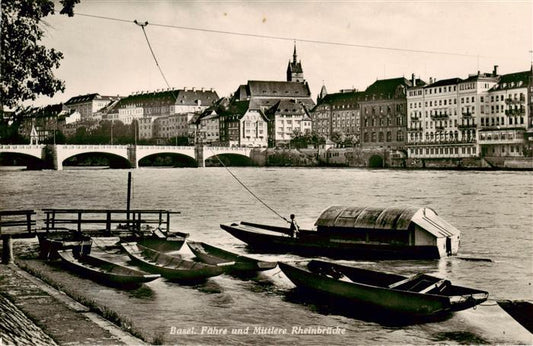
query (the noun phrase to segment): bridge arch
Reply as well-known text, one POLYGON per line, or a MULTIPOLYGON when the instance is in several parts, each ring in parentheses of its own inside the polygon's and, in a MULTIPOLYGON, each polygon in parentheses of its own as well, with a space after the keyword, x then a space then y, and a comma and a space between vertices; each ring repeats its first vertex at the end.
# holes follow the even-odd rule
POLYGON ((191 146, 136 146, 135 155, 135 166, 138 167, 141 160, 150 156, 157 155, 169 154, 180 155, 184 156, 196 161, 196 152, 195 147, 191 146))
POLYGON ((102 151, 88 151, 81 153, 72 155, 63 159, 63 161, 57 163, 62 167, 75 166, 107 166, 110 168, 132 168, 131 162, 126 158, 121 155, 116 154, 102 151), (81 162, 81 164, 76 164, 76 162, 81 162))
POLYGON ((29 169, 39 169, 46 168, 45 155, 45 145, 10 145, 0 145, 0 164, 12 165, 10 164, 19 165, 25 165, 29 169))
POLYGON ((215 160, 217 161, 215 165, 219 165, 219 161, 215 158, 218 156, 220 158, 229 158, 230 162, 232 157, 238 157, 242 158, 246 157, 247 165, 251 165, 251 155, 253 148, 249 147, 217 147, 203 146, 201 166, 205 166, 205 161, 211 159, 211 161, 215 160))
POLYGON ((55 169, 62 170, 64 161, 70 158, 81 155, 89 155, 94 154, 107 155, 111 157, 120 157, 129 163, 128 166, 132 167, 131 161, 129 155, 128 145, 55 145, 53 150, 55 151, 55 169))
POLYGON ((181 153, 163 152, 156 153, 145 155, 137 160, 137 167, 161 166, 166 167, 198 167, 198 163, 195 158, 189 155, 185 155, 181 153))
POLYGON ((219 154, 209 156, 204 158, 205 165, 209 167, 210 166, 221 166, 221 161, 224 166, 251 166, 255 165, 251 157, 241 154, 229 153, 219 154))
POLYGON ((370 168, 383 168, 384 166, 384 160, 383 156, 375 154, 369 157, 368 166, 370 168))

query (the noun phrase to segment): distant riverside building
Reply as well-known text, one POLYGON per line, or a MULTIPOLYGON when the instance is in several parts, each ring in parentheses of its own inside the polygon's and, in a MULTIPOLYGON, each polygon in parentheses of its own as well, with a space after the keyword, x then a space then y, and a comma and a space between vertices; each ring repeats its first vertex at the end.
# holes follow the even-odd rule
POLYGON ((107 118, 111 120, 119 120, 126 124, 131 124, 134 120, 138 121, 139 135, 139 139, 151 139, 156 138, 162 140, 177 137, 190 137, 190 122, 194 115, 206 109, 218 100, 218 94, 212 89, 207 90, 192 88, 186 88, 182 89, 170 89, 158 91, 134 93, 120 100, 108 114, 107 118))
POLYGON ((138 138, 141 139, 151 139, 155 137, 154 132, 155 134, 154 123, 155 119, 158 119, 155 117, 143 117, 138 119, 138 138))
POLYGON ((480 115, 479 134, 479 143, 482 156, 512 156, 517 157, 524 156, 525 152, 528 147, 528 138, 527 134, 533 126, 531 119, 530 108, 528 104, 528 90, 531 86, 532 70, 502 75, 494 86, 488 91, 488 95, 484 98, 485 103, 480 115))
MULTIPOLYGON (((219 141, 221 145, 230 146, 239 146, 266 147, 268 144, 268 119, 262 110, 250 108, 250 101, 234 101, 227 103, 220 103, 213 112, 209 112, 206 116, 211 123, 211 136, 216 137, 212 132, 217 126, 213 124, 216 118, 219 122, 219 141)), ((210 123, 202 123, 203 127, 201 130, 204 134, 204 138, 208 139, 210 131, 206 128, 210 123)))
POLYGON ((265 114, 268 120, 268 132, 269 146, 273 146, 288 145, 296 132, 297 133, 303 134, 311 132, 311 125, 312 121, 307 109, 304 105, 293 100, 281 100, 274 105, 274 106, 267 110, 265 114))
POLYGON ((200 112, 204 110, 215 103, 219 98, 218 94, 212 89, 207 90, 203 88, 199 89, 195 88, 185 88, 183 89, 177 90, 176 98, 173 106, 170 107, 170 115, 177 114, 184 114, 189 113, 200 112))
POLYGON ((31 138, 38 143, 53 140, 54 135, 54 131, 60 131, 65 134, 69 133, 68 128, 72 126, 75 130, 75 125, 81 121, 81 116, 79 112, 69 110, 61 103, 59 104, 54 104, 41 107, 37 107, 31 108, 25 111, 21 125, 19 128, 19 133, 22 137, 31 138))
POLYGON ((310 88, 304 77, 301 61, 297 61, 296 46, 293 55, 293 60, 289 62, 287 69, 287 81, 266 81, 250 80, 235 91, 229 105, 219 113, 220 129, 220 142, 242 146, 261 146, 281 144, 287 144, 290 140, 294 130, 303 131, 311 130, 311 119, 308 112, 315 104, 311 97, 310 88), (270 118, 266 116, 267 111, 271 116, 270 118), (274 137, 269 139, 269 134, 274 137))
POLYGON ((365 92, 359 92, 355 89, 346 89, 336 93, 327 94, 325 86, 323 86, 317 100, 317 104, 314 108, 311 113, 313 127, 313 131, 331 140, 333 134, 335 133, 353 137, 358 143, 360 135, 360 101, 365 99, 365 92))
POLYGON ((407 138, 407 97, 406 99, 407 88, 425 83, 420 80, 415 80, 413 76, 412 82, 404 77, 391 79, 378 80, 368 87, 365 91, 365 99, 359 101, 360 106, 361 146, 364 149, 380 149, 392 151, 404 151, 407 138))
POLYGON ((113 101, 119 97, 107 96, 103 96, 97 93, 93 93, 91 94, 81 95, 70 98, 63 106, 70 111, 76 111, 80 113, 82 120, 89 120, 93 119, 93 115, 113 101))
POLYGON ((408 90, 409 123, 408 152, 411 158, 429 159, 434 158, 457 158, 495 156, 524 156, 528 147, 527 134, 531 126, 530 115, 528 109, 527 95, 531 77, 531 71, 514 73, 498 76, 496 65, 492 73, 479 73, 471 75, 466 79, 455 78, 432 82, 421 88, 412 88, 408 90))
POLYGON ((202 143, 207 144, 219 144, 220 140, 220 134, 219 115, 213 110, 210 111, 203 114, 203 116, 199 120, 199 127, 198 125, 199 134, 201 137, 202 143))

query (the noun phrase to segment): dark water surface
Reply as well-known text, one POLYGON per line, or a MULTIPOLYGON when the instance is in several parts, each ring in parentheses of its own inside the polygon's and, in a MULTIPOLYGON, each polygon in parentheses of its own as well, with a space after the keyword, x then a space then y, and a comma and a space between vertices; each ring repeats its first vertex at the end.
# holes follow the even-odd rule
MULTIPOLYGON (((494 262, 473 262, 452 258, 429 261, 377 261, 357 262, 358 265, 408 275, 421 271, 450 279, 453 283, 489 291, 491 299, 511 299, 532 300, 533 248, 533 177, 530 172, 408 171, 342 169, 270 168, 230 168, 235 175, 270 206, 285 216, 295 213, 301 226, 311 227, 321 211, 331 205, 376 206, 407 205, 432 207, 441 216, 462 231, 460 256, 490 258, 494 262)), ((243 280, 224 275, 195 286, 185 286, 159 279, 136 291, 125 292, 79 279, 79 285, 91 298, 125 314, 137 328, 168 343, 203 344, 341 344, 516 343, 509 333, 502 335, 485 330, 475 323, 475 315, 460 313, 442 321, 418 324, 399 325, 367 317, 364 313, 330 305, 326 300, 316 305, 314 300, 303 296, 277 268, 252 279, 243 280), (344 334, 311 335, 305 328, 318 326, 334 331, 344 329, 344 334), (173 332, 194 332, 190 335, 178 335, 173 332), (302 333, 292 333, 293 327, 302 333)), ((219 228, 220 223, 243 220, 283 225, 282 221, 249 194, 222 168, 186 169, 139 169, 133 171, 134 197, 131 208, 168 209, 182 212, 172 217, 172 230, 188 232, 193 240, 204 241, 243 253, 247 251, 244 244, 219 228)), ((125 208, 127 170, 0 171, 0 209, 83 208, 125 208)), ((253 256, 270 260, 302 260, 299 256, 257 254, 253 256)), ((73 280, 69 274, 57 271, 56 275, 65 280, 73 280)), ((185 245, 183 253, 192 256, 185 245)))

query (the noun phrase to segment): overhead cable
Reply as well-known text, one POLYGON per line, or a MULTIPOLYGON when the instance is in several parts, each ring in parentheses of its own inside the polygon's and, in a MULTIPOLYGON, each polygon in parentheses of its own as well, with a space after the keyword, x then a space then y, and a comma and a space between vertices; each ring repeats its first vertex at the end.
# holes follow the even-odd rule
MULTIPOLYGON (((159 27, 193 31, 247 37, 288 41, 296 41, 306 43, 352 47, 359 48, 382 50, 417 53, 470 57, 479 57, 481 56, 471 54, 429 50, 422 50, 405 48, 391 47, 372 45, 351 43, 300 38, 280 36, 248 33, 210 29, 193 27, 181 26, 168 24, 150 23, 150 25, 159 27)), ((121 22, 134 23, 135 21, 112 17, 79 13, 76 12, 75 15, 86 17, 108 20, 121 22)))

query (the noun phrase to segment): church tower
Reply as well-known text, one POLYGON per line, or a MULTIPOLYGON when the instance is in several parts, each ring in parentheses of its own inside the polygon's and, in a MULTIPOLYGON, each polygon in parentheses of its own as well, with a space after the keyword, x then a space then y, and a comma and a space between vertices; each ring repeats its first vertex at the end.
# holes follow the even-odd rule
POLYGON ((289 61, 287 69, 287 81, 292 82, 305 82, 304 76, 303 75, 303 71, 301 63, 301 61, 297 61, 296 43, 294 46, 293 60, 289 61))
POLYGON ((325 84, 323 83, 321 90, 317 97, 317 104, 319 104, 327 95, 327 90, 325 84))

